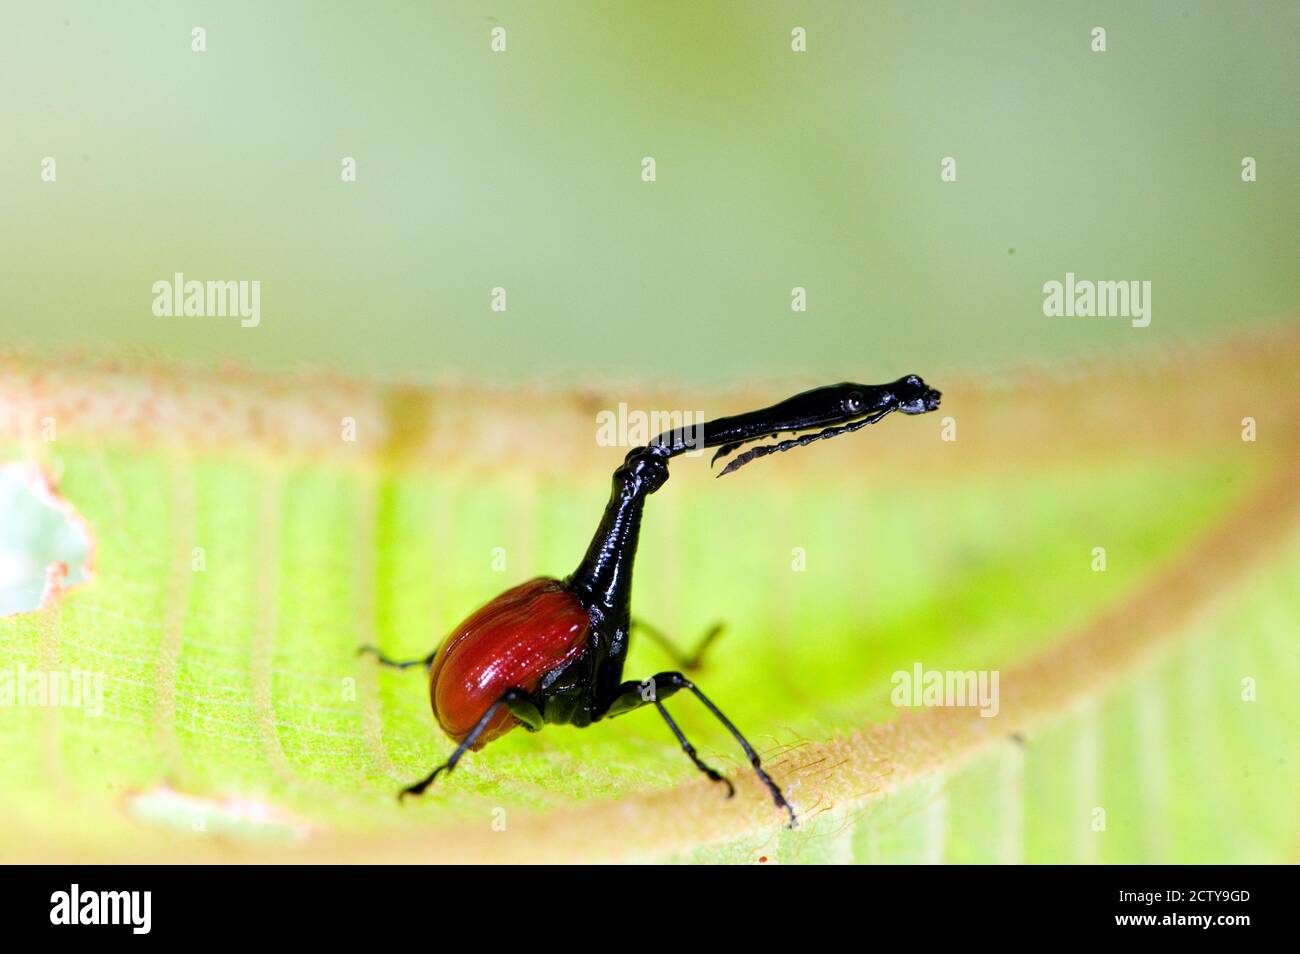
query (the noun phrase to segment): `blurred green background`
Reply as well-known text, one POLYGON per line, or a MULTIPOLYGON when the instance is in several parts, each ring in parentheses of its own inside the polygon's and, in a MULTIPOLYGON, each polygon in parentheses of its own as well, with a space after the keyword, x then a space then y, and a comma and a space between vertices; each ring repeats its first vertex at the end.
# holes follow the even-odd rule
POLYGON ((456 372, 505 381, 523 377, 572 381, 576 372, 728 383, 776 373, 862 380, 940 366, 979 367, 1107 349, 1159 349, 1188 336, 1287 314, 1300 296, 1297 61, 1295 3, 881 3, 713 2, 651 3, 69 3, 6 1, 1 26, 0 282, 5 294, 0 341, 41 352, 143 352, 194 363, 228 359, 262 368, 320 367, 414 380, 456 372), (1125 320, 1044 318, 1041 285, 1070 271, 1084 278, 1151 280, 1153 324, 1134 330, 1125 320), (261 280, 262 326, 247 330, 231 319, 154 318, 151 285, 180 271, 190 278, 261 280), (792 287, 808 288, 808 312, 791 312, 792 287), (1241 182, 1242 156, 1258 160, 1258 182, 1241 182), (940 182, 942 157, 957 158, 957 182, 940 182), (1107 52, 1090 52, 1092 27, 1106 27, 1107 52), (807 53, 791 52, 791 28, 807 29, 807 53), (657 159, 657 182, 641 182, 641 157, 657 159), (508 311, 489 309, 492 287, 507 288, 508 311), (207 29, 207 52, 191 52, 191 28, 207 29), (490 51, 491 29, 506 28, 507 52, 490 51), (357 159, 357 182, 341 182, 341 160, 357 159), (57 160, 57 182, 41 181, 43 158, 57 160))
MULTIPOLYGON (((0 718, 0 858, 259 858, 260 844, 196 835, 190 814, 249 791, 315 825, 299 857, 671 857, 717 860, 1275 861, 1292 859, 1296 843, 1296 543, 1296 461, 1295 334, 1241 347, 1238 330, 1296 322, 1300 213, 1296 3, 378 3, 6 3, 0 16, 0 345, 36 353, 33 361, 0 362, 0 459, 42 462, 95 533, 95 573, 61 603, 0 621, 0 666, 102 668, 110 686, 105 719, 16 707, 0 718), (363 640, 414 657, 507 582, 570 569, 588 538, 620 451, 591 445, 591 415, 655 376, 689 408, 716 383, 754 394, 766 378, 885 380, 908 370, 930 377, 962 424, 961 442, 938 440, 938 416, 771 462, 720 492, 705 467, 683 468, 647 523, 638 568, 638 608, 684 642, 716 618, 730 626, 708 688, 752 734, 810 822, 791 835, 761 798, 741 798, 725 813, 660 723, 643 716, 587 732, 516 733, 467 763, 436 796, 399 812, 392 793, 446 754, 418 680, 356 660, 363 640), (1152 660, 1121 659, 1066 690, 957 754, 933 747, 888 701, 893 670, 1027 666, 1114 608, 1134 645, 1170 640, 1152 660), (1152 282, 1152 322, 1043 316, 1043 283, 1079 278, 1152 282), (153 282, 188 279, 261 281, 261 322, 153 316, 153 282), (203 368, 224 362, 275 372, 304 368, 452 386, 347 389, 324 375, 299 394, 279 376, 151 374, 151 358, 203 368), (474 405, 474 442, 445 454, 446 423, 485 393, 462 379, 583 385, 587 403, 530 391, 474 405), (1228 343, 1200 363, 1132 374, 1181 342, 1220 336, 1228 343), (981 370, 1038 361, 1061 371, 980 390, 981 370), (1073 359, 1122 352, 1139 357, 1085 381, 1073 359), (120 376, 62 356, 144 356, 120 376), (1142 608, 1162 600, 1204 610, 1144 625, 1142 608), (340 415, 359 415, 362 444, 334 440, 340 415), (515 837, 501 840, 487 819, 504 805, 515 837), (1161 575, 1188 554, 1206 577, 1161 575), (1260 678, 1260 704, 1245 704, 1241 678, 1260 678), (1111 813, 1108 837, 1088 825, 1098 805, 1111 813), (1088 565, 1101 543, 1113 557, 1105 575, 1088 565), (806 576, 790 567, 793 546, 812 554, 806 576), (194 572, 191 545, 209 548, 210 567, 194 572), (1242 437, 1243 416, 1259 417, 1259 443, 1242 437), (494 545, 511 553, 505 574, 488 563, 494 545), (790 310, 794 287, 807 288, 808 311, 790 310), (1107 52, 1091 52, 1092 28, 1105 27, 1107 52), (1241 181, 1244 156, 1257 160, 1258 182, 1241 181), (137 439, 172 428, 176 447, 137 439), (807 53, 791 51, 793 28, 807 30, 807 53)), ((678 715, 711 761, 748 780, 706 713, 678 715)), ((661 669, 663 653, 639 644, 628 673, 661 669)), ((1031 670, 1020 685, 1060 687, 1031 670)))

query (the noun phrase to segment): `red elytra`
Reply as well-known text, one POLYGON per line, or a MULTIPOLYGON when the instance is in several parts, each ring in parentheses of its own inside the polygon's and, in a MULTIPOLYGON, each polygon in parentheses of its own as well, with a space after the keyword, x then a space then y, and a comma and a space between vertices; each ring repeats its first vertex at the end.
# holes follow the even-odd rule
MULTIPOLYGON (((579 600, 554 578, 537 578, 503 592, 455 628, 440 647, 430 670, 430 696, 433 712, 442 729, 457 742, 463 741, 489 707, 511 688, 535 694, 544 675, 575 660, 586 648, 590 621, 579 600)), ((514 728, 518 722, 504 706, 473 744, 474 751, 514 728)))

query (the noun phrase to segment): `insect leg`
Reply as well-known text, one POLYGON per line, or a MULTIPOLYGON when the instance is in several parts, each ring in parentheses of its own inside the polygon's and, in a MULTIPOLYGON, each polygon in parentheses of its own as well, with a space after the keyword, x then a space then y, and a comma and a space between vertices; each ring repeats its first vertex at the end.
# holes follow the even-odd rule
MULTIPOLYGON (((688 679, 680 672, 671 671, 660 673, 642 682, 625 682, 620 686, 600 717, 618 716, 652 702, 656 705, 685 748, 687 742, 662 707, 661 701, 681 689, 690 690, 734 737, 744 751, 757 775, 772 796, 777 807, 785 810, 790 815, 790 828, 797 825, 796 815, 779 788, 763 768, 758 754, 730 720, 688 679)), ((687 754, 691 755, 693 750, 687 748, 687 754)))
POLYGON ((749 742, 728 718, 692 682, 679 672, 664 672, 653 677, 655 684, 663 684, 687 689, 693 693, 733 736, 742 748, 759 778, 772 796, 777 807, 785 809, 789 815, 791 828, 797 826, 797 819, 794 811, 785 798, 781 790, 762 767, 760 758, 749 742))
POLYGON ((499 710, 504 705, 529 728, 536 730, 528 722, 535 718, 536 726, 541 727, 541 712, 535 701, 523 690, 511 689, 491 704, 466 737, 458 745, 448 760, 434 769, 429 775, 399 792, 399 802, 407 795, 421 795, 440 773, 452 771, 463 755, 472 748, 499 710))
POLYGON ((654 642, 676 663, 685 671, 692 672, 701 668, 704 655, 709 647, 721 634, 725 627, 723 623, 715 623, 703 636, 693 651, 687 654, 674 644, 662 631, 645 621, 633 618, 630 623, 632 631, 640 631, 654 642))
POLYGON ((679 687, 672 683, 659 684, 659 676, 641 682, 631 681, 623 683, 618 687, 612 703, 606 709, 602 717, 624 714, 649 704, 653 704, 677 739, 683 750, 699 770, 712 780, 725 784, 728 790, 727 798, 734 796, 734 787, 731 782, 700 759, 696 750, 662 704, 662 699, 674 694, 679 687))
POLYGON ((426 669, 430 667, 436 655, 436 650, 420 659, 400 661, 394 660, 382 654, 376 646, 364 645, 358 648, 357 655, 363 655, 367 653, 373 654, 381 665, 399 669, 406 669, 419 665, 423 665, 426 669))
POLYGON ((720 477, 733 472, 751 461, 776 452, 782 452, 807 445, 815 441, 853 432, 865 426, 876 423, 890 412, 883 411, 849 424, 825 428, 820 431, 791 438, 772 445, 761 445, 744 452, 732 459, 717 476, 720 477))
POLYGON ((661 702, 656 698, 654 704, 669 727, 678 740, 683 750, 699 770, 713 781, 722 783, 726 785, 728 798, 734 797, 734 785, 727 779, 700 759, 694 747, 686 738, 661 702))
POLYGON ((536 732, 544 726, 544 718, 539 704, 529 695, 519 690, 510 690, 503 698, 511 713, 524 727, 528 732, 536 732))

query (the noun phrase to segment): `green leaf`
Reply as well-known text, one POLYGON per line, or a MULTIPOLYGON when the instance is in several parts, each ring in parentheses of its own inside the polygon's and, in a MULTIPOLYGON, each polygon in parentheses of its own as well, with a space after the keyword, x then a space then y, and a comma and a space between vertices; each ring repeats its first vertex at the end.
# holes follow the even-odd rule
MULTIPOLYGON (((700 777, 651 710, 590 727, 514 733, 471 756, 420 800, 399 807, 394 795, 451 751, 432 721, 421 671, 380 671, 355 648, 376 642, 391 656, 422 657, 473 608, 523 578, 569 573, 593 532, 620 449, 594 447, 589 407, 614 406, 628 396, 525 395, 176 375, 145 368, 5 369, 5 457, 41 464, 92 531, 92 577, 39 611, 0 618, 0 671, 102 673, 102 715, 74 705, 0 707, 0 854, 6 860, 222 859, 844 861, 1283 861, 1297 834, 1296 580, 1300 576, 1294 399, 1284 370, 1295 353, 1275 344, 1229 358, 1211 354, 1160 387, 1121 366, 1074 384, 997 388, 959 379, 943 390, 960 439, 942 442, 937 419, 900 420, 715 481, 703 459, 675 462, 672 482, 648 504, 633 609, 686 646, 717 620, 728 624, 696 680, 755 742, 801 814, 803 826, 788 832, 726 734, 689 698, 669 705, 704 757, 738 782, 734 802, 700 777), (891 701, 894 673, 927 670, 998 670, 1001 706, 992 719, 965 708, 897 709, 891 701), (1243 443, 1235 421, 1250 410, 1268 419, 1258 443, 1243 443), (58 441, 35 441, 33 420, 58 417, 58 441), (357 420, 357 442, 339 439, 340 420, 357 420), (1106 571, 1093 570, 1093 547, 1106 548, 1106 571)), ((666 668, 662 650, 645 641, 630 656, 629 678, 666 668)), ((719 412, 764 400, 749 394, 712 397, 719 412)), ((672 406, 659 395, 642 395, 641 406, 672 406)))

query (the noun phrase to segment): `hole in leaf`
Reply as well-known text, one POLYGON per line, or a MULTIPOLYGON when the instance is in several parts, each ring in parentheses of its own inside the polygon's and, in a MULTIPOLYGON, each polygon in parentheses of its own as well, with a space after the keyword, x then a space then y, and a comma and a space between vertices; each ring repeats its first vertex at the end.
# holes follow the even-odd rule
POLYGON ((84 581, 89 575, 90 536, 85 522, 57 492, 43 472, 33 464, 12 463, 0 466, 0 616, 36 610, 68 588, 84 581))

